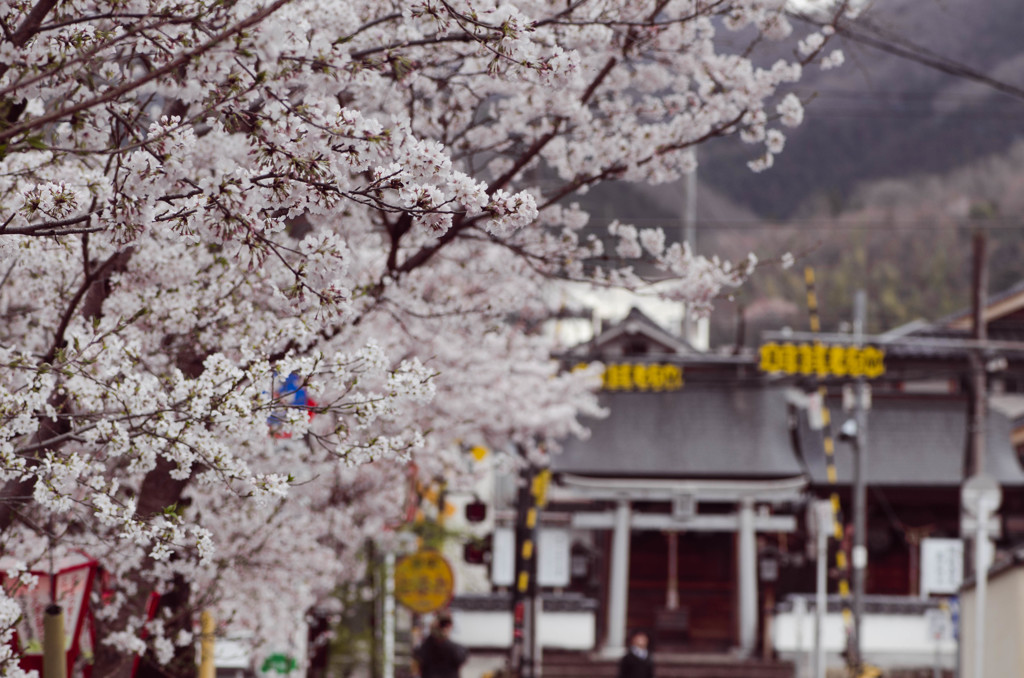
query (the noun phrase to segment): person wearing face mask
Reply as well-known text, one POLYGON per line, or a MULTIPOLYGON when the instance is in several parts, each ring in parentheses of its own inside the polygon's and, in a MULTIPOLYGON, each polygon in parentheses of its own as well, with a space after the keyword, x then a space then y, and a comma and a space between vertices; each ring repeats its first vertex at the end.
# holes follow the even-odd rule
POLYGON ((654 678, 654 667, 648 651, 649 640, 647 634, 642 631, 635 631, 630 635, 629 649, 619 662, 618 674, 617 678, 654 678))

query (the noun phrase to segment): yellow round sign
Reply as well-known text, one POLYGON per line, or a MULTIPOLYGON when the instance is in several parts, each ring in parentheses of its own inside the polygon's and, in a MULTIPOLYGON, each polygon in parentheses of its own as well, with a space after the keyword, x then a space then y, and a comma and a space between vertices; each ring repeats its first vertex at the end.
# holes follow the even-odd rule
POLYGON ((448 561, 435 550, 423 550, 405 557, 396 564, 394 576, 395 584, 395 595, 398 602, 417 613, 428 613, 444 608, 450 602, 453 592, 453 573, 448 561))

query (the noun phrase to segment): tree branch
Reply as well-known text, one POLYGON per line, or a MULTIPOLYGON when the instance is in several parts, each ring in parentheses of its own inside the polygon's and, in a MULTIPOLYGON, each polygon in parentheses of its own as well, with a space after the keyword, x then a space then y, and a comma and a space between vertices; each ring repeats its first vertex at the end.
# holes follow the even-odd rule
POLYGON ((117 100, 125 94, 139 88, 152 81, 179 69, 238 33, 261 22, 292 0, 275 0, 271 5, 238 22, 195 49, 183 54, 157 69, 138 79, 108 90, 101 95, 65 109, 57 110, 4 130, 0 131, 0 143, 5 142, 22 133, 34 128, 46 125, 107 102, 117 100))
MULTIPOLYGON (((18 48, 23 47, 35 34, 38 30, 47 14, 56 6, 58 0, 39 0, 15 32, 9 38, 11 43, 18 48)), ((9 68, 9 64, 0 64, 0 78, 2 78, 9 68)))
POLYGON ((0 227, 0 234, 7 235, 51 235, 63 227, 90 221, 92 217, 98 210, 82 215, 62 220, 50 222, 45 222, 17 228, 9 229, 5 225, 0 227))
POLYGON ((35 34, 38 30, 47 14, 57 5, 58 0, 39 0, 13 35, 12 34, 11 41, 15 47, 23 47, 35 34))
POLYGON ((81 285, 68 304, 54 333, 52 345, 42 361, 44 363, 52 363, 57 353, 66 343, 64 335, 70 322, 84 297, 89 292, 93 285, 101 280, 118 265, 123 265, 134 252, 134 247, 112 254, 104 263, 93 272, 85 276, 81 285))

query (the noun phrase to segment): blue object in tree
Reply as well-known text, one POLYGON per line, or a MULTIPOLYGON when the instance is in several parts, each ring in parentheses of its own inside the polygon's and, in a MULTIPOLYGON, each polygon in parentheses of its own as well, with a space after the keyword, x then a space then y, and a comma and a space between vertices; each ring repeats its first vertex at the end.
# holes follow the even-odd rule
MULTIPOLYGON (((302 378, 294 372, 289 375, 279 387, 275 387, 272 394, 275 400, 279 400, 288 407, 309 409, 309 418, 312 419, 314 415, 312 409, 316 404, 309 396, 306 389, 302 385, 302 378)), ((273 413, 268 417, 267 422, 274 436, 280 438, 291 438, 291 433, 282 433, 277 431, 285 421, 285 416, 273 413)))

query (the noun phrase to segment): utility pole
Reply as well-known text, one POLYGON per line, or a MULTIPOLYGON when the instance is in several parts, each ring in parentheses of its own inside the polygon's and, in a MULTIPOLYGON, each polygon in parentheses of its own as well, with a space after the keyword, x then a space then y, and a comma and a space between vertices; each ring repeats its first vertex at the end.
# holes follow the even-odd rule
POLYGON ((533 557, 534 529, 529 523, 529 511, 532 506, 530 494, 534 469, 530 464, 520 470, 516 505, 515 554, 515 573, 512 591, 513 638, 510 650, 509 667, 513 676, 519 678, 533 678, 533 665, 531 647, 530 608, 534 568, 533 557))
MULTIPOLYGON (((853 509, 854 513, 854 542, 852 551, 854 620, 853 626, 852 661, 854 666, 860 668, 863 664, 863 644, 862 625, 864 612, 865 574, 868 557, 866 545, 866 516, 867 504, 866 500, 867 408, 868 389, 865 377, 862 375, 857 378, 855 389, 855 419, 856 429, 853 435, 854 447, 853 509)), ((861 347, 864 342, 866 319, 866 294, 864 290, 858 290, 855 295, 853 324, 855 345, 861 347)))
MULTIPOLYGON (((971 398, 969 422, 969 436, 963 467, 965 481, 985 472, 985 428, 987 417, 987 384, 983 346, 987 339, 987 328, 984 316, 987 293, 987 239, 985 230, 979 227, 974 230, 972 237, 972 293, 971 297, 972 323, 972 338, 976 346, 968 350, 971 398)), ((962 535, 964 542, 964 576, 977 575, 971 547, 973 535, 966 533, 962 535)), ((967 507, 961 506, 962 513, 967 507)))
MULTIPOLYGON (((692 254, 696 254, 696 211, 697 189, 697 171, 695 167, 691 172, 685 175, 685 202, 683 214, 683 244, 688 245, 692 254)), ((692 346, 696 340, 697 324, 692 312, 692 305, 688 304, 685 309, 684 322, 684 337, 692 346)))
MULTIPOLYGON (((987 383, 984 357, 980 348, 971 352, 972 395, 973 399, 971 425, 970 457, 966 470, 966 478, 985 471, 985 425, 987 417, 987 383)), ((972 245, 973 260, 972 273, 972 337, 980 344, 987 340, 987 327, 984 316, 988 285, 987 248, 987 236, 985 230, 979 227, 973 232, 972 245)))
POLYGON ((521 469, 517 503, 516 540, 516 558, 512 597, 513 635, 509 658, 509 666, 513 676, 520 678, 539 678, 541 673, 541 649, 538 631, 541 604, 537 582, 537 550, 539 514, 546 504, 548 486, 551 474, 549 469, 538 469, 532 462, 521 469))
MULTIPOLYGON (((842 521, 840 498, 835 487, 838 477, 835 464, 835 447, 831 429, 831 415, 827 403, 827 388, 822 384, 818 384, 818 393, 821 403, 821 422, 823 450, 826 462, 826 475, 832 488, 829 500, 832 511, 831 530, 834 537, 840 544, 836 551, 836 570, 839 576, 838 583, 844 627, 847 632, 847 666, 856 666, 855 647, 856 637, 854 633, 852 613, 850 607, 849 560, 846 556, 846 545, 850 536, 842 521)), ((815 280, 814 268, 807 267, 804 272, 807 289, 807 305, 809 317, 810 336, 815 345, 820 345, 821 326, 815 280)), ((821 614, 826 614, 827 603, 819 603, 818 607, 821 614)), ((846 437, 841 429, 840 434, 841 439, 846 437)))
MULTIPOLYGON (((1001 496, 998 487, 985 472, 987 408, 987 378, 983 345, 987 342, 987 327, 985 318, 988 284, 987 257, 987 235, 983 227, 976 227, 972 237, 972 337, 977 346, 969 352, 970 360, 972 401, 970 423, 970 439, 965 467, 965 479, 961 496, 961 515, 974 513, 977 521, 973 535, 964 530, 964 574, 973 572, 975 580, 974 678, 983 678, 984 664, 984 648, 989 537, 988 528, 989 517, 998 509, 1001 496), (964 497, 973 493, 980 497, 977 502, 964 497), (972 491, 979 485, 984 486, 983 491, 972 491), (970 555, 974 551, 973 564, 970 555), (984 487, 988 483, 995 487, 984 487)), ((958 669, 964 658, 958 645, 958 669)))

